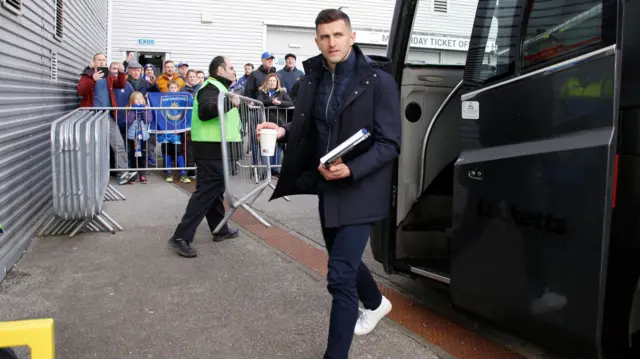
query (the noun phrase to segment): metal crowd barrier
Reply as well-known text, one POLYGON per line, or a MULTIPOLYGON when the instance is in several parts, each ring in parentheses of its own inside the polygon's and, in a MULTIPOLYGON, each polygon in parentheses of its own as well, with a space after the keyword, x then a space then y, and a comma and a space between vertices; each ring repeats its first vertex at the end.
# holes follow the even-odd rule
MULTIPOLYGON (((92 110, 109 110, 116 120, 110 120, 116 124, 121 136, 113 148, 121 148, 113 153, 113 164, 110 168, 110 172, 136 172, 138 176, 145 175, 149 172, 165 172, 167 181, 174 181, 174 174, 178 175, 177 180, 188 183, 195 178, 196 167, 191 149, 190 126, 185 126, 175 130, 164 130, 160 128, 169 128, 167 119, 158 120, 159 116, 153 115, 155 111, 171 111, 177 115, 183 115, 193 107, 156 107, 148 106, 143 109, 132 107, 108 107, 92 108, 92 110), (134 139, 138 123, 144 123, 147 132, 137 148, 134 139), (140 116, 133 116, 138 112, 140 116)), ((265 108, 259 101, 253 100, 254 105, 241 106, 239 110, 243 119, 241 132, 243 136, 242 143, 236 144, 230 148, 230 159, 233 168, 232 175, 243 183, 246 179, 241 177, 251 172, 250 176, 255 186, 267 178, 262 157, 258 155, 258 145, 255 141, 255 128, 250 128, 249 123, 256 124, 255 115, 250 112, 262 111, 267 121, 276 122, 281 125, 289 121, 294 108, 286 108, 273 106, 265 108), (237 169, 242 170, 239 178, 237 169)), ((273 175, 277 175, 280 169, 284 145, 271 163, 273 175)))
POLYGON ((104 200, 126 199, 123 195, 109 185, 109 120, 107 111, 91 111, 77 109, 53 122, 51 130, 53 206, 53 216, 39 230, 38 235, 60 235, 70 233, 68 237, 72 237, 85 227, 91 231, 108 231, 112 233, 124 229, 103 210, 104 200))
POLYGON ((192 182, 186 178, 194 178, 196 168, 190 148, 190 126, 180 125, 171 130, 162 130, 174 126, 165 118, 159 121, 156 111, 167 111, 168 118, 173 113, 180 117, 180 122, 185 120, 187 111, 192 110, 192 107, 162 106, 147 106, 143 108, 135 107, 95 107, 91 110, 107 110, 112 114, 111 125, 119 131, 120 137, 112 146, 113 152, 113 164, 110 168, 110 172, 134 172, 138 174, 137 179, 148 172, 165 172, 167 178, 173 179, 175 170, 183 181, 192 182), (140 133, 143 137, 141 141, 137 139, 139 125, 141 129, 140 133))
MULTIPOLYGON (((284 150, 281 145, 277 145, 276 155, 272 157, 261 156, 259 143, 256 137, 256 128, 258 124, 271 118, 275 120, 261 102, 241 95, 220 92, 218 100, 218 110, 220 121, 222 147, 224 180, 226 188, 225 196, 230 206, 223 219, 212 233, 217 233, 238 208, 242 207, 265 226, 270 228, 270 224, 251 207, 255 201, 267 187, 275 188, 271 180, 278 175, 284 150), (230 122, 228 112, 232 109, 237 110, 240 118, 240 125, 230 122)), ((290 199, 285 197, 286 202, 290 199)), ((281 108, 277 110, 286 110, 281 108)))

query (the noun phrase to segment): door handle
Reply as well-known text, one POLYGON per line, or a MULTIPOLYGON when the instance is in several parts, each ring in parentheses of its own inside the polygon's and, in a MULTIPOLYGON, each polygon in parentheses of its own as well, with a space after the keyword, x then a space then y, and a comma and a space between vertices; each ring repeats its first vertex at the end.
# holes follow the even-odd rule
POLYGON ((483 178, 483 171, 479 169, 472 169, 468 171, 468 177, 475 180, 482 180, 483 178))

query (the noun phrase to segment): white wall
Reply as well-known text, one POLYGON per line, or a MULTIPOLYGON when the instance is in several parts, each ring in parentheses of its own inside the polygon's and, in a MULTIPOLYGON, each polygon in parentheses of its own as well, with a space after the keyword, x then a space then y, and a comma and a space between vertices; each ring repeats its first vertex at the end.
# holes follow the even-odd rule
MULTIPOLYGON (((223 54, 229 57, 240 71, 245 62, 260 63, 259 56, 267 45, 267 24, 313 28, 316 15, 322 9, 343 6, 350 17, 354 28, 361 31, 389 31, 395 4, 395 0, 353 0, 349 1, 323 0, 319 1, 297 0, 287 0, 286 5, 267 0, 246 0, 230 6, 228 1, 214 0, 193 0, 181 2, 162 0, 113 0, 112 48, 115 59, 126 50, 169 52, 171 58, 177 61, 187 60, 193 68, 206 69, 213 56, 223 54), (154 45, 138 45, 138 39, 153 39, 154 45), (212 23, 200 22, 203 15, 212 17, 212 23)), ((468 37, 470 33, 477 0, 448 0, 448 14, 435 13, 431 10, 433 0, 421 0, 414 28, 414 33, 468 37)))

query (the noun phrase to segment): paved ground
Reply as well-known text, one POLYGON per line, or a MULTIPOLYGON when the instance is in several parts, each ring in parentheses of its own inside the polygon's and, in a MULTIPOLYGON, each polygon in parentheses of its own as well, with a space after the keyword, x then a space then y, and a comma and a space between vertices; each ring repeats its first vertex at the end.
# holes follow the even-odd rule
MULTIPOLYGON (((379 282, 390 292, 395 292, 394 311, 390 314, 391 318, 429 342, 437 344, 442 349, 458 358, 504 359, 511 358, 562 359, 538 347, 506 333, 495 327, 476 318, 454 310, 451 306, 448 295, 442 288, 424 280, 414 280, 398 275, 387 275, 381 264, 374 260, 371 250, 367 248, 363 259, 379 282)), ((281 228, 289 234, 293 234, 297 239, 322 250, 311 254, 315 256, 324 256, 325 251, 319 221, 316 196, 294 196, 287 201, 280 199, 268 202, 273 191, 267 187, 252 205, 276 228, 281 228)), ((241 171, 229 188, 233 194, 244 195, 253 189, 255 184, 241 171)), ((280 240, 272 244, 287 253, 286 245, 280 240)), ((262 225, 248 226, 262 236, 262 225)), ((291 257, 298 257, 301 263, 307 262, 305 256, 310 256, 302 253, 291 257)), ((178 184, 187 191, 193 191, 194 185, 178 184)), ((308 249, 301 252, 312 252, 308 249)))
MULTIPOLYGON (((58 357, 75 359, 92 358, 296 358, 321 358, 325 347, 330 301, 322 276, 305 268, 246 232, 237 239, 222 243, 210 242, 205 223, 199 229, 197 245, 201 255, 195 259, 180 258, 169 251, 166 241, 183 211, 188 197, 183 191, 151 176, 149 184, 118 187, 127 198, 126 202, 108 202, 104 209, 126 229, 114 235, 106 233, 83 233, 74 238, 46 237, 36 241, 0 286, 0 320, 51 317, 55 320, 58 357)), ((351 358, 437 358, 428 343, 412 335, 392 320, 385 320, 373 334, 354 339, 351 358)), ((290 224, 308 219, 290 217, 279 211, 290 224)), ((314 224, 308 223, 310 234, 314 224)))

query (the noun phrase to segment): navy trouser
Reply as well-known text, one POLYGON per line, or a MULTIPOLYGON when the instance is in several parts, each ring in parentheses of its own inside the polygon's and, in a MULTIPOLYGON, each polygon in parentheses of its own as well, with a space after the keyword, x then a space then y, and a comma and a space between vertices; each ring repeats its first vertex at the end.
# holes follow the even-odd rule
POLYGON ((371 224, 347 226, 335 228, 324 228, 322 199, 320 201, 320 213, 323 235, 329 256, 327 280, 328 284, 327 288, 333 298, 330 319, 327 348, 323 359, 347 359, 358 315, 358 300, 362 301, 364 308, 373 310, 378 308, 382 300, 382 296, 370 271, 361 259, 369 237, 371 228, 371 224))

